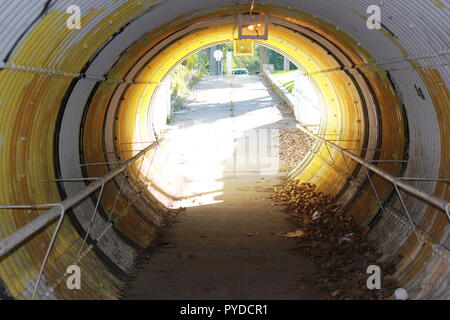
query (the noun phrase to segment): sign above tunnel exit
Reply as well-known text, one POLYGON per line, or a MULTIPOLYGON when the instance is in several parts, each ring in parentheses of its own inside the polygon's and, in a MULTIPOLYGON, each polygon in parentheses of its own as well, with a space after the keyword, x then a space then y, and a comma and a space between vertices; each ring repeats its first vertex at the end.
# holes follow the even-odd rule
POLYGON ((234 40, 233 47, 233 52, 234 56, 253 56, 254 54, 254 41, 252 40, 234 40))

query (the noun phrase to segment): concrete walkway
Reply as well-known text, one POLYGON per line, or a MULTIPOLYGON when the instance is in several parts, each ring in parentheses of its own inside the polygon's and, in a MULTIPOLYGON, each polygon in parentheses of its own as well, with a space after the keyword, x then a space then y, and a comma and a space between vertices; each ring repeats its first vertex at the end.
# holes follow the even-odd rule
POLYGON ((310 277, 314 270, 312 262, 302 256, 296 248, 296 240, 278 237, 276 233, 293 230, 294 226, 288 223, 283 208, 273 205, 269 197, 271 193, 270 188, 279 182, 277 162, 277 130, 294 127, 294 120, 283 116, 275 106, 279 101, 267 89, 260 77, 242 76, 232 78, 206 77, 195 87, 194 96, 185 109, 176 114, 158 160, 174 170, 185 181, 181 195, 182 199, 174 205, 187 208, 176 219, 175 223, 160 240, 160 244, 152 249, 148 259, 141 264, 124 295, 124 299, 318 299, 324 296, 301 283, 300 278, 310 277))

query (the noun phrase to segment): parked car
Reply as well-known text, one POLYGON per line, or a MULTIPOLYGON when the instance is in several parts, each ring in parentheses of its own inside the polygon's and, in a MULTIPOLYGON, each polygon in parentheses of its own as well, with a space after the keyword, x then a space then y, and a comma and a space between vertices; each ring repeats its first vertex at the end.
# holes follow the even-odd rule
POLYGON ((239 68, 241 69, 233 69, 232 71, 232 75, 249 75, 249 71, 248 70, 244 68, 239 68))

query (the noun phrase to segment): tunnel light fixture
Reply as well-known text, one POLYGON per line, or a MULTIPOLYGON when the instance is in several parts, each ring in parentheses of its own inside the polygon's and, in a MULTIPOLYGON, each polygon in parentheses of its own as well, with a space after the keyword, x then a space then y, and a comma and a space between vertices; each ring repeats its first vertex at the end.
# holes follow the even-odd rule
POLYGON ((243 13, 238 16, 238 22, 239 40, 253 40, 257 39, 262 40, 268 40, 268 18, 266 14, 260 13, 243 13))

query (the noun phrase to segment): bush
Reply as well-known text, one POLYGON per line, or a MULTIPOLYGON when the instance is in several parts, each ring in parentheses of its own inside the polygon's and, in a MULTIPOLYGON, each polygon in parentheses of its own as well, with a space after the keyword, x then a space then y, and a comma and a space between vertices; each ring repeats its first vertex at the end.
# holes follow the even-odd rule
POLYGON ((172 106, 172 111, 179 111, 183 107, 185 100, 190 94, 190 90, 195 84, 199 82, 202 77, 203 77, 204 73, 200 71, 190 69, 187 65, 179 64, 172 72, 170 76, 171 78, 171 86, 172 92, 171 96, 172 106), (188 81, 189 77, 191 79, 188 81))

